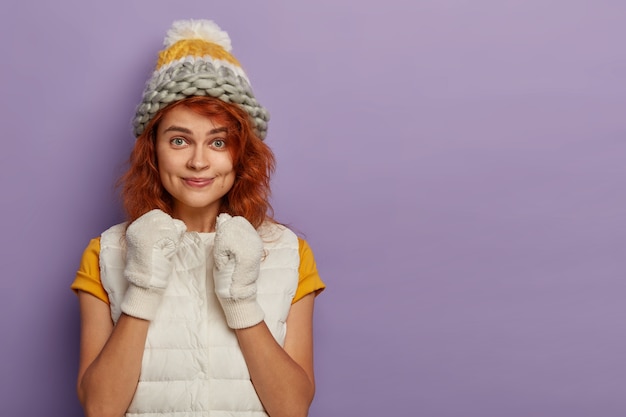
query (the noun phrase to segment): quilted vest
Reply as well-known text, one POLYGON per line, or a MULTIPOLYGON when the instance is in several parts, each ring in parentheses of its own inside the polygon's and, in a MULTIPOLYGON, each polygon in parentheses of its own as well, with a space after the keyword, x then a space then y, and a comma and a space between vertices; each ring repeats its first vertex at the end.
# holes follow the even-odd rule
MULTIPOLYGON (((257 417, 267 416, 251 382, 247 367, 233 330, 227 327, 223 312, 215 294, 212 274, 214 233, 187 232, 184 236, 174 259, 174 271, 155 319, 150 323, 144 352, 140 379, 132 402, 126 414, 130 417, 151 417, 162 416, 191 417, 209 416, 216 417, 236 416, 257 417)), ((280 346, 284 344, 287 318, 298 283, 299 253, 297 235, 281 225, 265 224, 258 230, 265 244, 265 254, 257 284, 257 299, 265 314, 265 322, 280 346)), ((101 237, 100 268, 102 283, 109 296, 112 320, 116 323, 121 314, 120 306, 128 284, 123 275, 125 261, 124 238, 125 224, 118 224, 104 232, 101 237)))

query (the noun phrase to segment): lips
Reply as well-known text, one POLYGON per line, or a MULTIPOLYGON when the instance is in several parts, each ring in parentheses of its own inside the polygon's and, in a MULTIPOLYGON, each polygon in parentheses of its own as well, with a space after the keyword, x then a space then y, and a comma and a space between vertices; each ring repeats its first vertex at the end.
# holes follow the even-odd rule
POLYGON ((214 179, 212 178, 183 178, 183 182, 189 186, 199 188, 207 186, 213 183, 214 179))

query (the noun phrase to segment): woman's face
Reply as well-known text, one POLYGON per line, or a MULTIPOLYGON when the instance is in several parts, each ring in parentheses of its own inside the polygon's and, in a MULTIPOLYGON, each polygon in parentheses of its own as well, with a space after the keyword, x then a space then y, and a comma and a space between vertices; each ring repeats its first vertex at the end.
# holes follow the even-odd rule
POLYGON ((232 188, 235 178, 232 160, 229 150, 226 127, 213 119, 199 114, 182 105, 169 110, 159 124, 156 134, 156 152, 161 183, 174 199, 173 213, 179 217, 194 213, 206 216, 217 216, 222 197, 232 188))

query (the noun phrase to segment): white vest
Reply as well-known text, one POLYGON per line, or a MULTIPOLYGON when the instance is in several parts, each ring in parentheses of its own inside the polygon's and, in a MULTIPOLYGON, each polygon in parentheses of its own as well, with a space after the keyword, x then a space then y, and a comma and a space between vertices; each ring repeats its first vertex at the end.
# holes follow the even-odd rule
MULTIPOLYGON (((125 416, 151 417, 155 416, 196 417, 204 416, 221 417, 232 416, 263 417, 267 416, 250 380, 248 370, 233 330, 227 327, 223 312, 215 294, 212 274, 214 233, 186 232, 174 260, 174 272, 154 321, 150 324, 145 347, 140 378, 134 398, 125 416)), ((265 322, 280 345, 284 344, 287 318, 298 283, 299 252, 297 236, 286 227, 266 223, 259 230, 265 245, 266 254, 257 283, 257 299, 265 314, 265 322)), ((109 296, 112 319, 116 323, 121 314, 120 306, 128 285, 123 275, 125 261, 124 238, 125 224, 118 224, 105 231, 101 237, 100 268, 102 283, 109 296)))

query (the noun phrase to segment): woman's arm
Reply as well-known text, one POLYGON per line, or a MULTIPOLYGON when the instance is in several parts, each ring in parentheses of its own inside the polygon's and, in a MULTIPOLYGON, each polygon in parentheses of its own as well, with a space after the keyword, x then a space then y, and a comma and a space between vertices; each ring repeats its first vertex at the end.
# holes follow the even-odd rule
POLYGON ((77 389, 79 398, 87 417, 114 417, 123 416, 131 402, 138 382, 149 322, 123 314, 114 327, 111 319, 109 305, 91 295, 79 290, 79 297, 81 320, 80 357, 77 389))
POLYGON ((307 417, 309 408, 314 396, 315 388, 313 365, 313 323, 312 325, 315 294, 309 294, 291 306, 290 312, 287 319, 287 330, 284 349, 277 343, 264 322, 251 327, 236 330, 239 343, 248 367, 252 382, 268 414, 272 417, 307 417))
POLYGON ((79 398, 88 417, 115 417, 124 415, 133 398, 140 374, 144 349, 150 320, 154 319, 171 275, 173 267, 171 260, 186 228, 183 222, 175 219, 160 210, 156 209, 143 215, 129 225, 126 231, 126 263, 123 274, 129 285, 121 305, 122 314, 114 327, 111 319, 109 306, 95 297, 83 292, 79 293, 81 317, 81 349, 77 390, 79 398))

